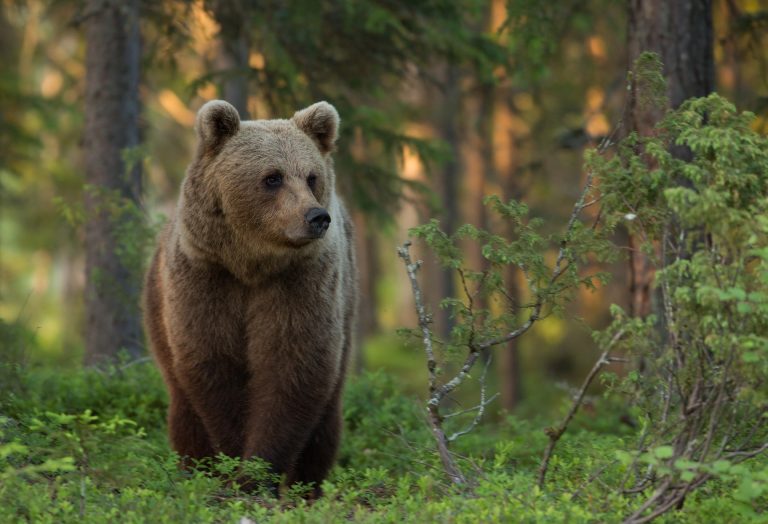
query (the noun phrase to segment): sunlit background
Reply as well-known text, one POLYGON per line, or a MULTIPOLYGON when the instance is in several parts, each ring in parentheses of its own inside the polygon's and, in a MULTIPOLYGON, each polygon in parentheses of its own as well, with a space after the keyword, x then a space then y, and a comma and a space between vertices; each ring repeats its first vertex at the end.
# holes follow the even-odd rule
MULTIPOLYGON (((464 223, 494 225, 482 201, 490 193, 523 200, 546 222, 546 231, 561 232, 584 177, 581 166, 584 149, 592 147, 616 125, 624 102, 627 67, 625 3, 612 1, 552 2, 535 12, 510 12, 517 3, 492 0, 467 13, 462 30, 492 40, 505 50, 504 66, 486 60, 479 66, 460 50, 447 52, 444 41, 418 51, 420 56, 378 76, 356 78, 334 91, 331 85, 315 91, 300 66, 291 70, 275 50, 305 45, 300 35, 284 34, 285 42, 249 50, 247 108, 251 118, 288 117, 320 91, 340 110, 344 132, 339 148, 338 178, 356 224, 361 293, 357 369, 385 369, 400 377, 403 390, 420 395, 425 387, 426 368, 420 347, 395 333, 416 323, 410 289, 395 247, 408 238, 408 229, 436 217, 450 230, 464 223), (274 91, 289 87, 270 86, 263 76, 279 68, 301 96, 292 107, 274 91), (406 182, 381 182, 385 166, 406 182), (404 140, 385 142, 381 128, 404 140), (356 103, 356 113, 343 111, 356 103), (367 133, 373 125, 380 135, 367 133)), ((84 275, 82 130, 85 71, 81 11, 76 2, 2 0, 0 24, 0 317, 7 323, 19 323, 30 335, 24 358, 33 365, 80 366, 83 358, 83 303, 84 275)), ((220 97, 228 69, 223 62, 220 27, 202 2, 159 3, 142 26, 144 59, 141 84, 144 194, 143 206, 154 229, 171 213, 186 166, 194 153, 194 113, 206 101, 220 97)), ((609 303, 627 303, 626 260, 607 268, 615 275, 609 286, 577 295, 566 318, 550 317, 521 339, 515 354, 500 347, 495 354, 493 388, 503 392, 500 407, 533 411, 547 398, 581 377, 597 355, 589 330, 606 324, 609 303)), ((763 34, 739 30, 728 0, 715 1, 715 52, 718 90, 743 109, 757 113, 756 128, 768 130, 768 51, 763 34)), ((457 287, 418 244, 417 253, 426 260, 421 279, 440 334, 451 323, 436 304, 457 287)), ((766 1, 735 1, 742 15, 767 9, 766 1)), ((349 60, 335 41, 327 51, 349 60)), ((469 252, 470 260, 479 265, 480 254, 469 252)), ((304 12, 307 25, 312 23, 312 12, 304 12)), ((359 65, 346 63, 346 75, 359 65)))

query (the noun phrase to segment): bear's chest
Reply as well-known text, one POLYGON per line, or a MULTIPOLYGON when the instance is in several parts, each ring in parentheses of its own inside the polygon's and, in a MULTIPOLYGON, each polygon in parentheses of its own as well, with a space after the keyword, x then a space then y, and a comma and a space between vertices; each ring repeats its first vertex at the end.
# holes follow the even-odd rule
POLYGON ((344 312, 338 275, 334 270, 319 277, 311 274, 297 275, 253 289, 248 295, 244 321, 246 328, 248 359, 269 360, 278 359, 291 366, 307 366, 320 368, 334 377, 338 371, 342 356, 344 312))

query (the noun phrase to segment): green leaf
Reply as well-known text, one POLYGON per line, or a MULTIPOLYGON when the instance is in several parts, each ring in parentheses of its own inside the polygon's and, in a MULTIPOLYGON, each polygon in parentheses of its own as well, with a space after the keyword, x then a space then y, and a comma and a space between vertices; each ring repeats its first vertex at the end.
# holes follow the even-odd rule
POLYGON ((737 305, 737 312, 743 314, 749 314, 753 312, 754 308, 752 304, 748 302, 739 302, 737 305))
POLYGON ((688 482, 692 481, 696 476, 696 473, 692 471, 688 470, 684 471, 680 474, 681 481, 682 480, 688 482))

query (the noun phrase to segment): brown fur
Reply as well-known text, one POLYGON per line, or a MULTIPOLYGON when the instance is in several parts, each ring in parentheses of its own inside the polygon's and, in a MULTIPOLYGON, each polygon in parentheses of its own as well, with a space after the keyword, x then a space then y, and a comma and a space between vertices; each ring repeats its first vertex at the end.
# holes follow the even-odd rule
POLYGON ((168 418, 171 443, 181 456, 203 458, 222 452, 233 457, 260 457, 271 463, 274 471, 287 476, 287 482, 315 483, 316 491, 332 465, 341 432, 341 394, 352 335, 355 287, 350 218, 335 193, 335 176, 331 157, 339 122, 335 109, 323 101, 297 113, 291 120, 241 121, 235 109, 225 102, 213 101, 201 108, 197 120, 199 148, 184 180, 175 215, 162 233, 146 281, 144 300, 145 323, 150 342, 171 396, 168 418), (307 239, 306 211, 314 207, 325 208, 332 218, 324 238, 307 239), (275 191, 264 182, 270 174, 281 173, 284 184, 275 191), (312 188, 307 180, 311 173, 317 177, 312 188))

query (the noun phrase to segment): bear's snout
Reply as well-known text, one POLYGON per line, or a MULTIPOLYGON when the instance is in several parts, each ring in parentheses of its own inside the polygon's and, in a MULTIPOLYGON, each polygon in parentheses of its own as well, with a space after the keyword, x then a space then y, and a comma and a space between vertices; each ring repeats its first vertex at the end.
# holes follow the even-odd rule
POLYGON ((305 215, 305 219, 309 226, 310 235, 315 238, 323 237, 329 226, 332 219, 329 214, 324 208, 311 208, 305 215))

